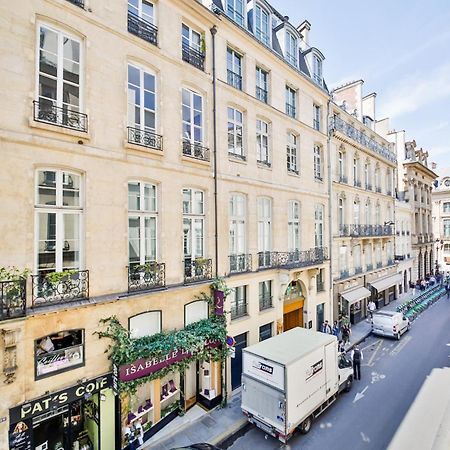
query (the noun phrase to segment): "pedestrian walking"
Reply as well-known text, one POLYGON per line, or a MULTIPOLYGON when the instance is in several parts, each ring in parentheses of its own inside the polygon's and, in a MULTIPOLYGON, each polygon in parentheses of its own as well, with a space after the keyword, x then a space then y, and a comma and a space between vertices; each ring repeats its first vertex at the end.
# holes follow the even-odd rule
POLYGON ((373 321, 373 313, 374 313, 376 309, 376 305, 374 301, 372 300, 371 299, 368 305, 368 308, 370 316, 371 321, 373 321))
POLYGON ((446 285, 446 287, 447 299, 450 298, 450 283, 446 285))
POLYGON ((332 334, 337 337, 337 338, 339 341, 340 329, 339 325, 337 321, 334 321, 333 327, 332 330, 332 334))
POLYGON ((361 378, 361 362, 363 359, 363 354, 358 345, 355 345, 355 346, 351 353, 352 362, 353 362, 354 379, 356 380, 360 380, 361 378))
POLYGON ((331 334, 332 332, 332 330, 327 320, 326 319, 322 325, 321 331, 322 333, 331 334))
POLYGON ((338 343, 338 352, 341 353, 345 353, 345 348, 344 344, 342 340, 341 339, 338 343))
POLYGON ((344 345, 349 342, 350 342, 350 336, 351 332, 350 327, 346 324, 344 324, 342 328, 342 340, 344 345))

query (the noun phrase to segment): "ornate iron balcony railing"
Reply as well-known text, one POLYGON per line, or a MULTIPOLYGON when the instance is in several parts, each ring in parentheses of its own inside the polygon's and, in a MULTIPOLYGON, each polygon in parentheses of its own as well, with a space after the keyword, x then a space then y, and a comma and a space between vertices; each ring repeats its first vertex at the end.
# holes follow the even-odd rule
POLYGON ((361 187, 361 181, 357 180, 354 180, 353 185, 355 187, 361 187))
POLYGON ((199 51, 188 45, 184 44, 182 46, 182 59, 186 62, 203 71, 204 71, 205 61, 205 54, 199 51))
POLYGON ((128 14, 128 31, 133 34, 150 43, 157 46, 157 41, 158 31, 157 27, 149 22, 143 19, 137 15, 129 11, 128 14))
POLYGON ((274 252, 268 251, 264 251, 262 252, 258 252, 258 267, 259 269, 266 268, 276 267, 276 253, 274 252))
POLYGON ((340 183, 343 183, 348 184, 348 177, 345 175, 339 175, 339 178, 338 179, 340 183))
POLYGON ((377 186, 376 188, 376 192, 379 193, 381 193, 381 187, 377 186))
POLYGON ((66 107, 61 108, 54 105, 51 101, 45 100, 33 101, 34 113, 34 120, 62 127, 84 132, 88 132, 88 118, 86 114, 69 109, 66 107))
POLYGON ((185 258, 184 265, 184 283, 187 284, 197 282, 204 281, 212 279, 212 259, 200 258, 193 259, 189 258, 185 258))
POLYGON ((268 101, 268 92, 267 90, 257 86, 256 89, 256 98, 262 102, 267 103, 268 101))
POLYGON ((325 247, 318 247, 307 250, 302 250, 286 252, 258 252, 258 268, 285 268, 287 269, 305 267, 320 264, 328 258, 328 249, 325 247))
POLYGON ((361 274, 362 272, 362 267, 355 267, 355 274, 361 274))
POLYGON ((339 226, 339 236, 344 237, 359 237, 382 236, 388 236, 393 235, 394 231, 393 226, 389 225, 377 225, 355 224, 345 224, 339 226))
POLYGON ((373 270, 373 264, 367 264, 366 266, 366 270, 369 271, 373 270))
POLYGON ((165 263, 150 262, 142 265, 137 264, 128 266, 128 291, 129 293, 141 291, 145 291, 165 287, 165 263))
POLYGON ((162 150, 162 146, 163 140, 162 136, 149 131, 131 127, 127 127, 128 135, 128 142, 134 144, 158 150, 162 150))
POLYGON ((32 305, 34 308, 51 304, 61 304, 89 298, 89 270, 81 270, 79 271, 68 271, 67 274, 61 272, 59 277, 52 277, 53 272, 44 274, 32 275, 32 305))
POLYGON ((15 280, 0 281, 0 321, 14 318, 23 317, 26 315, 26 279, 22 278, 15 280))
POLYGON ((382 262, 377 262, 376 265, 377 268, 381 268, 382 266, 382 262))
POLYGON ((260 295, 259 298, 259 310, 262 311, 267 309, 272 308, 273 304, 272 297, 271 295, 260 295))
POLYGON ((232 305, 231 310, 231 319, 235 319, 247 315, 247 305, 246 303, 244 304, 236 304, 232 305))
POLYGON ((232 71, 228 69, 227 72, 227 83, 235 88, 239 90, 242 90, 242 76, 239 74, 232 71))
POLYGON ((286 103, 286 114, 291 117, 294 118, 296 117, 296 107, 293 105, 289 103, 286 103))
POLYGON ((373 187, 371 183, 367 183, 366 185, 366 189, 370 191, 372 191, 373 187))
POLYGON ((347 270, 341 270, 340 273, 340 279, 344 279, 349 277, 349 271, 347 270))
POLYGON ((248 272, 252 270, 252 254, 232 254, 234 255, 229 255, 230 273, 239 273, 248 272))
POLYGON ((71 3, 83 9, 84 9, 84 0, 67 0, 71 3))
POLYGON ((182 149, 183 155, 193 158, 205 161, 210 161, 210 153, 209 148, 203 146, 199 143, 187 141, 188 140, 183 140, 182 149))

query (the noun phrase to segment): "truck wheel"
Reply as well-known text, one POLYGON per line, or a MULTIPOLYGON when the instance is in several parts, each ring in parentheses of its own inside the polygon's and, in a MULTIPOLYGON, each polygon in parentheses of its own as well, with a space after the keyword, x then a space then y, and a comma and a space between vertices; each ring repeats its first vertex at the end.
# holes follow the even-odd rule
POLYGON ((348 391, 349 393, 352 387, 352 377, 349 377, 346 382, 345 386, 344 391, 348 393, 348 391))
POLYGON ((310 431, 312 422, 312 420, 311 416, 308 416, 300 425, 300 433, 302 434, 306 434, 310 431))

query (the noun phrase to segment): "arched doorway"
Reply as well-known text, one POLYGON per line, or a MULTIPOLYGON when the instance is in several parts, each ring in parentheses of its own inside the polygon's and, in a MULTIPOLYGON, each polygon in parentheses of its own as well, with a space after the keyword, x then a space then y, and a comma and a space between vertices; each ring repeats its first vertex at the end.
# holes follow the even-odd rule
POLYGON ((297 280, 293 280, 287 287, 284 295, 283 314, 283 332, 299 326, 303 328, 303 310, 305 298, 304 295, 304 288, 301 282, 297 280))

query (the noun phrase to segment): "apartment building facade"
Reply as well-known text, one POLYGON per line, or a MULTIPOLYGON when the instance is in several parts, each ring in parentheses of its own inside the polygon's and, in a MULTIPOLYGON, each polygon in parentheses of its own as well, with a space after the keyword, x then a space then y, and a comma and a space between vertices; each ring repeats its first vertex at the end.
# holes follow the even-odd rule
POLYGON ((441 174, 432 192, 432 214, 433 234, 435 242, 435 265, 437 270, 446 273, 450 272, 450 175, 448 169, 444 169, 441 174))
POLYGON ((308 43, 309 22, 296 27, 264 1, 247 2, 145 1, 112 2, 65 0, 23 2, 13 10, 3 5, 0 11, 14 29, 15 38, 3 50, 5 63, 0 70, 2 82, 8 86, 1 115, 0 143, 6 168, 0 175, 1 231, 1 372, 0 448, 24 438, 36 447, 85 445, 105 449, 126 447, 129 425, 139 423, 148 438, 179 413, 198 403, 212 408, 240 384, 241 348, 298 325, 317 329, 324 320, 332 318, 330 267, 328 252, 329 216, 327 130, 327 91, 322 72, 323 55, 308 43), (235 357, 227 364, 212 355, 217 313, 203 297, 218 274, 232 290, 225 303, 228 332, 235 342, 235 357), (99 339, 98 332, 105 332, 109 317, 114 317, 132 352, 112 374, 110 339, 99 339), (198 337, 194 349, 176 347, 188 331, 198 337), (156 361, 145 355, 145 348, 158 348, 156 361))

